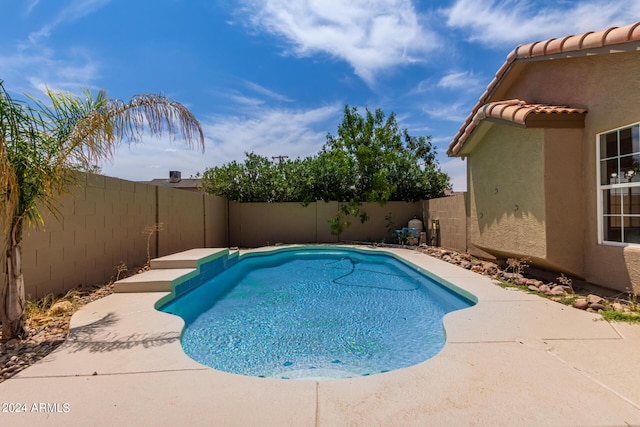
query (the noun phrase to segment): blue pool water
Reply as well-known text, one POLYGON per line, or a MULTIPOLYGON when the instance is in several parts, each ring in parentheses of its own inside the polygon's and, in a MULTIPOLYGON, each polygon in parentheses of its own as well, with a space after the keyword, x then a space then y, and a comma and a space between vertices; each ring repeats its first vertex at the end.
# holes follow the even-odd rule
POLYGON ((445 344, 445 335, 441 320, 446 313, 469 307, 473 303, 392 256, 347 249, 313 249, 305 248, 244 256, 235 265, 224 269, 201 285, 164 305, 162 310, 182 317, 186 323, 182 336, 182 345, 186 354, 200 363, 226 372, 263 377, 310 379, 340 378, 374 374, 417 364, 437 354, 445 344))

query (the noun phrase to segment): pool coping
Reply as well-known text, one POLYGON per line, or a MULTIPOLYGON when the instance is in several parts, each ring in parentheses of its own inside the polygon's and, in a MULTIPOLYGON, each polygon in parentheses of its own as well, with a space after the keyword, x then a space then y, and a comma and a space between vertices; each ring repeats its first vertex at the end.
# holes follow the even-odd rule
MULTIPOLYGON (((1 402, 26 402, 28 413, 0 413, 0 422, 6 418, 13 425, 31 425, 42 422, 64 425, 74 424, 151 423, 166 425, 179 422, 197 425, 407 425, 462 424, 489 425, 609 425, 640 424, 640 391, 636 357, 640 350, 640 326, 604 322, 599 315, 574 309, 531 294, 497 287, 491 279, 413 250, 397 248, 377 248, 349 245, 363 250, 385 251, 432 273, 478 298, 476 306, 447 314, 444 319, 448 342, 438 355, 418 365, 365 377, 320 381, 253 378, 216 371, 194 362, 183 353, 178 340, 184 323, 175 316, 154 310, 156 304, 168 291, 116 293, 81 308, 72 318, 70 335, 64 345, 39 362, 0 385, 1 402), (32 411, 32 404, 48 403, 44 411, 32 411)), ((243 253, 275 249, 269 247, 243 253)), ((227 251, 224 247, 205 251, 227 251)))

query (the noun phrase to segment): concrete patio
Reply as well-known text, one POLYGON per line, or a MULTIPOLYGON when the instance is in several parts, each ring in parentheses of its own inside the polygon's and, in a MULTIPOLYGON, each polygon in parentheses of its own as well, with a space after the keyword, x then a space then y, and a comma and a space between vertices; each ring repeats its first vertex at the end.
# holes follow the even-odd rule
MULTIPOLYGON (((490 279, 417 252, 400 249, 386 249, 477 296, 479 303, 471 308, 446 315, 447 344, 437 356, 418 365, 368 377, 324 381, 264 379, 219 372, 196 363, 182 352, 179 340, 183 320, 155 310, 154 305, 167 291, 116 293, 85 306, 73 316, 68 342, 44 359, 0 385, 0 402, 26 405, 27 413, 0 412, 0 425, 112 425, 353 426, 498 425, 565 425, 588 426, 640 425, 640 371, 636 368, 640 349, 640 326, 607 323, 597 314, 580 311, 537 296, 496 286, 490 279)), ((171 268, 184 268, 179 263, 171 268)))

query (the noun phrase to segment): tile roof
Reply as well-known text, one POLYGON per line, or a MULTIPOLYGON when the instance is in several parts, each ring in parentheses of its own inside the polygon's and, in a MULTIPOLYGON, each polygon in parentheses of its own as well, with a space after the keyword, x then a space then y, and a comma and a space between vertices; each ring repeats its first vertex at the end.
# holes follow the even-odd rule
POLYGON ((543 104, 530 104, 525 101, 514 99, 516 100, 499 101, 490 103, 483 106, 475 115, 471 122, 478 122, 486 118, 491 118, 511 122, 518 125, 525 126, 527 117, 531 114, 541 115, 542 114, 565 114, 569 115, 574 114, 584 114, 588 110, 581 108, 574 108, 566 106, 555 106, 543 104))
MULTIPOLYGON (((621 27, 613 27, 597 32, 591 32, 525 44, 517 47, 508 55, 505 62, 500 68, 476 104, 460 129, 454 137, 447 150, 448 156, 456 156, 473 131, 482 119, 489 117, 504 119, 503 117, 486 116, 486 112, 482 114, 481 109, 486 110, 490 105, 499 103, 487 104, 492 94, 515 62, 524 60, 537 59, 544 59, 545 57, 566 56, 574 52, 586 53, 611 46, 640 41, 640 22, 621 27)), ((545 111, 538 111, 549 113, 559 111, 550 111, 549 108, 559 108, 557 107, 545 106, 545 111)), ((492 110, 501 106, 512 101, 503 101, 502 105, 493 105, 492 110)), ((490 114, 498 114, 503 111, 499 109, 490 114)), ((526 109, 520 113, 525 114, 526 109)), ((559 107, 567 109, 569 107, 559 107)))
POLYGON ((530 104, 523 100, 515 99, 489 103, 479 108, 468 123, 464 128, 462 134, 455 135, 459 146, 452 147, 456 154, 477 126, 485 119, 506 121, 523 127, 527 126, 527 120, 531 114, 538 115, 573 115, 584 114, 588 111, 583 108, 574 108, 567 106, 557 106, 542 104, 530 104))

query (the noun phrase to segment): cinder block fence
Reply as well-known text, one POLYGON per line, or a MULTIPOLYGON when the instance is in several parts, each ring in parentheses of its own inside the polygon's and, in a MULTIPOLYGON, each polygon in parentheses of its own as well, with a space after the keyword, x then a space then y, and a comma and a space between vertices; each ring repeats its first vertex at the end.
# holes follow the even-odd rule
MULTIPOLYGON (((299 203, 238 203, 214 196, 91 174, 81 175, 81 184, 59 200, 59 220, 44 210, 44 226, 27 230, 23 243, 23 269, 25 276, 25 290, 30 299, 38 298, 50 293, 59 294, 80 285, 89 286, 106 282, 116 275, 118 265, 124 264, 130 268, 139 267, 147 261, 148 250, 150 259, 197 247, 253 247, 279 243, 331 243, 339 240, 331 234, 328 219, 338 212, 339 204, 335 202, 318 202, 304 206, 299 203), (153 231, 156 224, 161 224, 160 231, 153 231)), ((464 219, 464 197, 411 203, 391 202, 384 205, 364 204, 369 220, 362 225, 357 218, 351 218, 352 224, 341 236, 341 240, 362 241, 389 241, 391 236, 387 231, 390 220, 398 227, 404 227, 415 216, 428 222, 432 219, 440 219, 441 243, 462 251, 466 249, 465 225, 459 214, 461 205, 464 219)))

